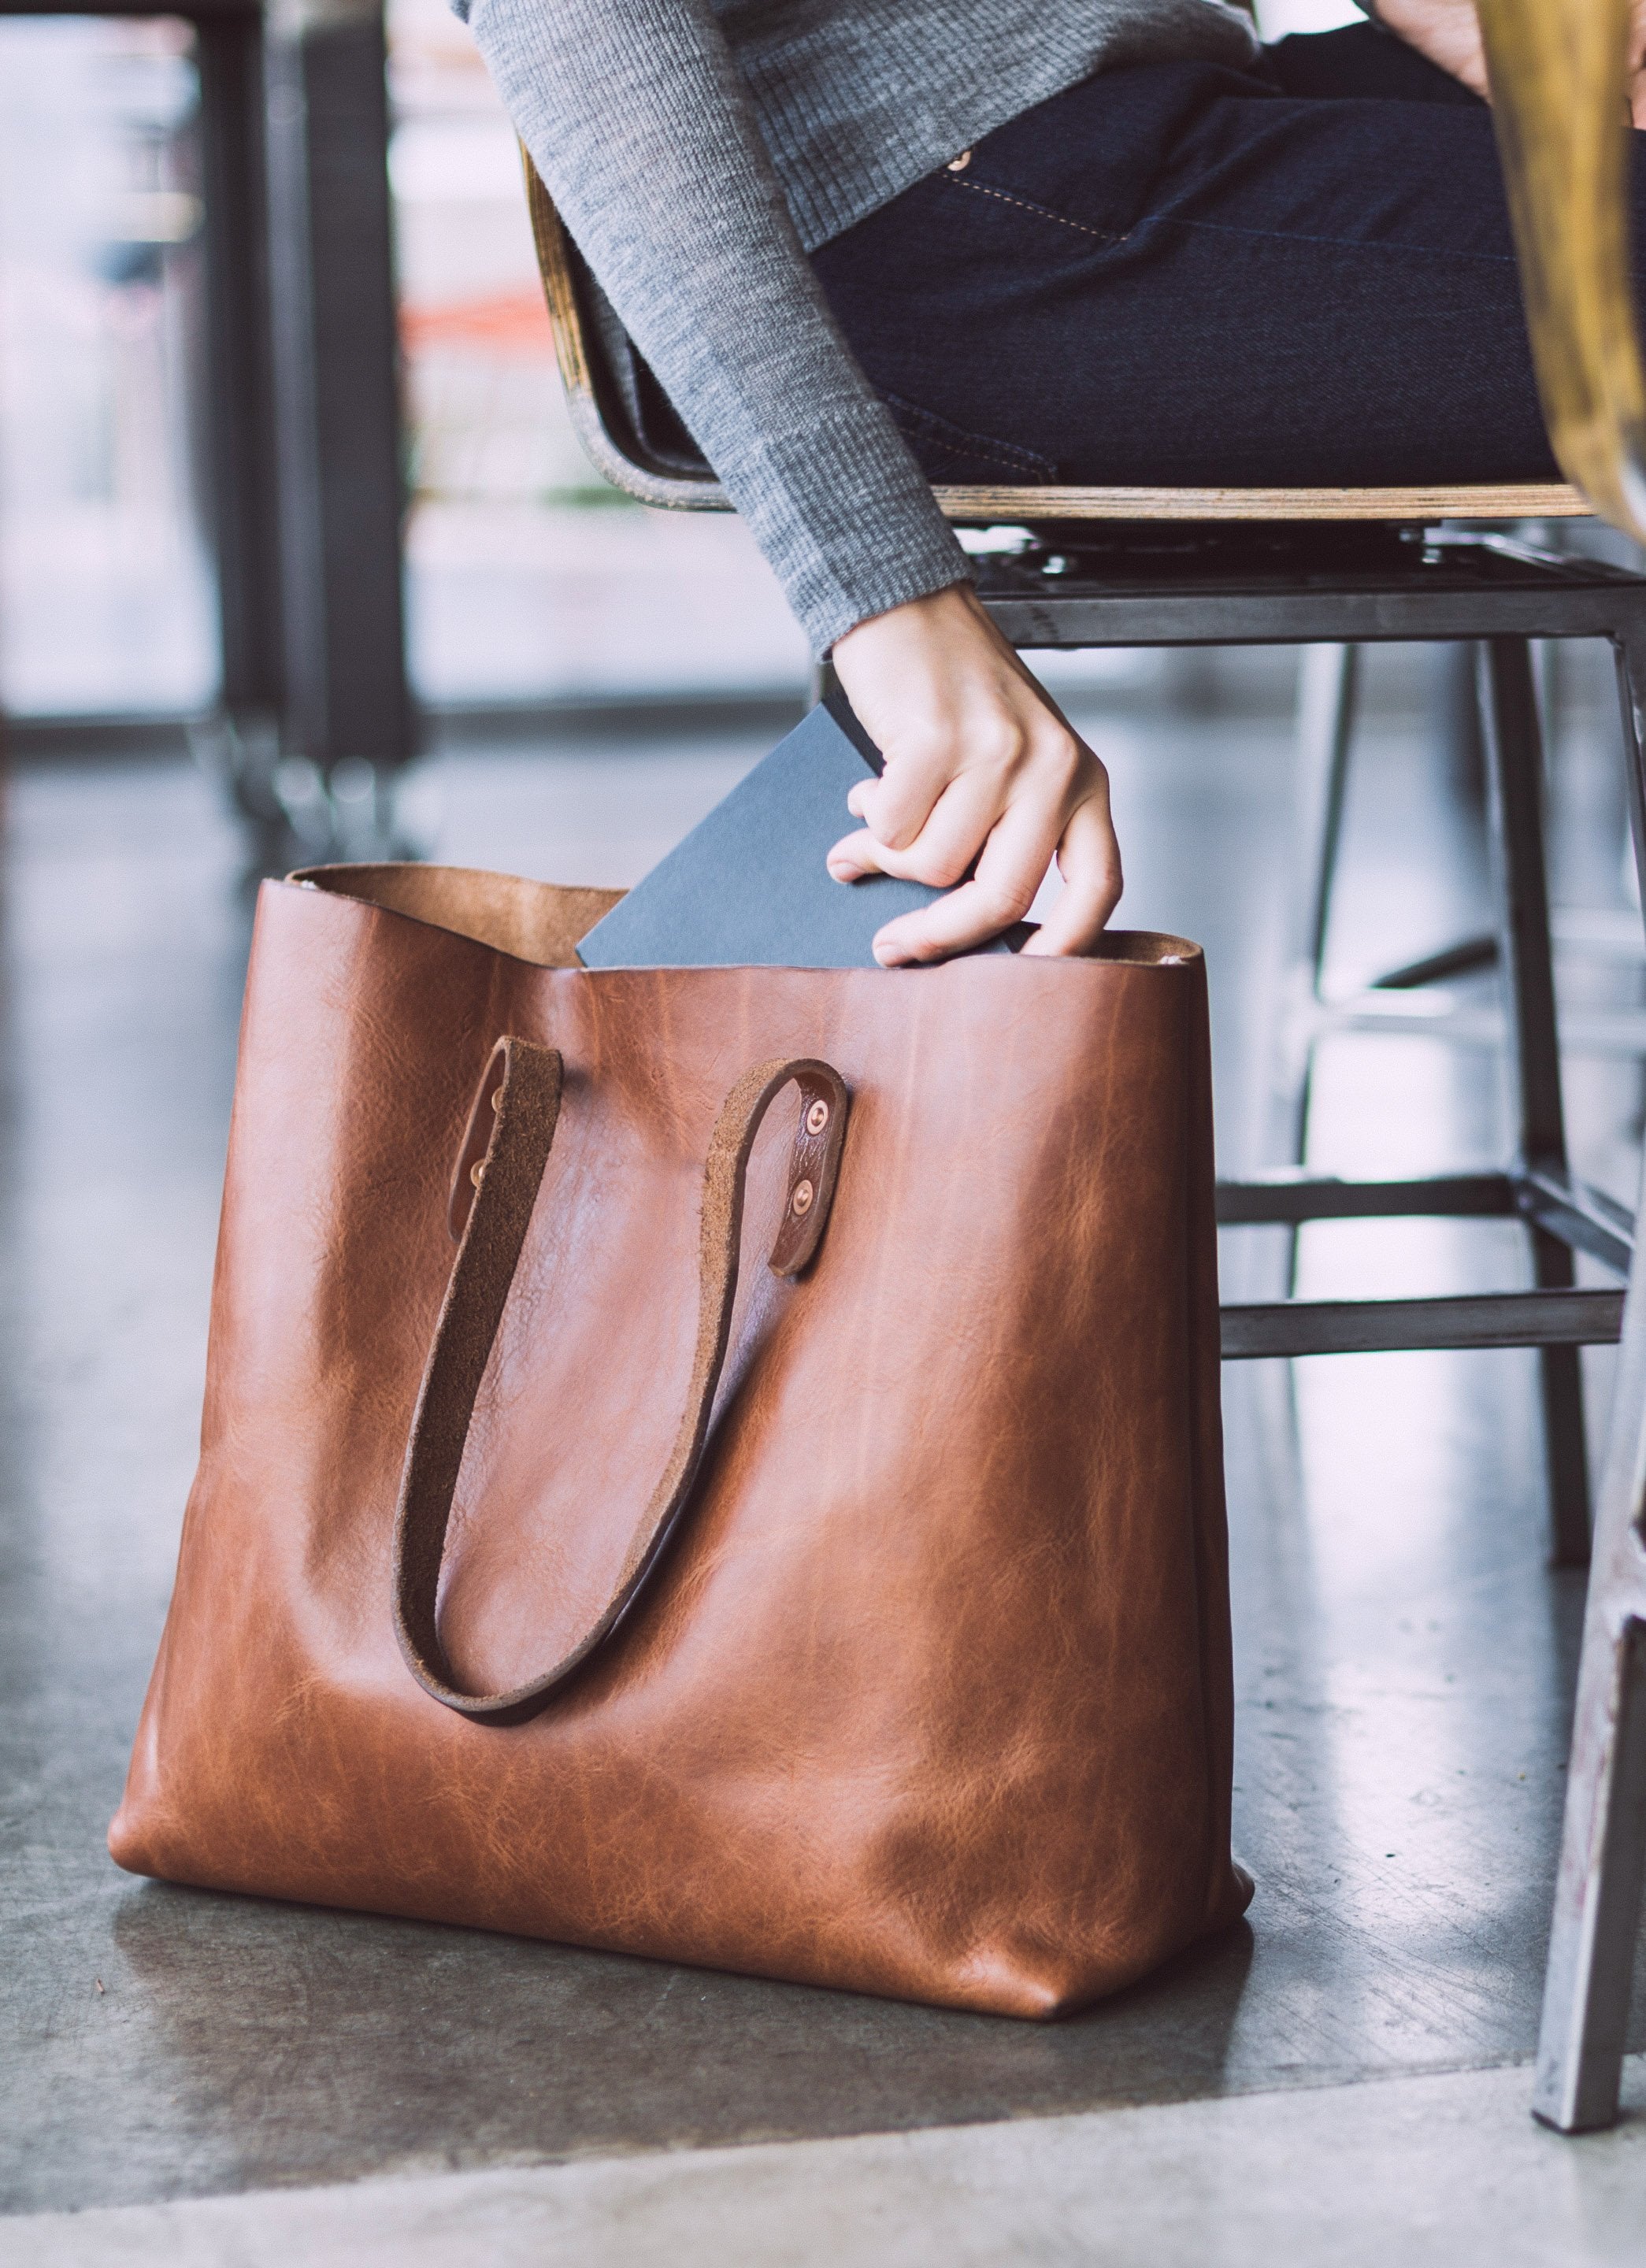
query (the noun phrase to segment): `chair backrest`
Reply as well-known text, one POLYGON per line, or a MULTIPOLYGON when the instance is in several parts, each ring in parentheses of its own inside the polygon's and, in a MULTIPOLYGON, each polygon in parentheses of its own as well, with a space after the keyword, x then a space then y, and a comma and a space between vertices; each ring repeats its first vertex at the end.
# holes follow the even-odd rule
MULTIPOLYGON (((567 233, 528 154, 522 152, 527 193, 539 264, 572 423, 589 460, 609 483, 649 504, 684 510, 728 510, 729 501, 619 323, 567 233)), ((974 526, 1050 521, 1384 521, 1418 523, 1450 519, 1507 519, 1587 515, 1593 508, 1577 489, 1559 482, 1362 488, 938 486, 934 494, 948 519, 974 526)), ((1545 0, 1513 0, 1513 5, 1535 11, 1545 0)), ((1558 0, 1559 6, 1583 8, 1591 0, 1558 0)))
POLYGON ((1631 0, 1479 0, 1498 141, 1507 184, 1543 412, 1558 462, 1604 517, 1646 541, 1646 392, 1629 272, 1630 129, 1627 78, 1631 0))
POLYGON ((521 149, 528 209, 563 387, 575 434, 595 468, 609 483, 648 504, 677 509, 726 510, 732 508, 712 472, 686 434, 625 335, 565 231, 528 153, 521 149))

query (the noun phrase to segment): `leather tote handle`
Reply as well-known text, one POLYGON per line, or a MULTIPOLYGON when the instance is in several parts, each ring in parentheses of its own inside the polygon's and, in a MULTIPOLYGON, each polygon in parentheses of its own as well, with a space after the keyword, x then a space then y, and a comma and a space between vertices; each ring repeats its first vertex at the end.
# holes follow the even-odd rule
POLYGON ((564 1085, 558 1051, 511 1036, 498 1042, 480 1090, 476 1118, 494 1117, 489 1144, 469 1174, 475 1191, 424 1374, 409 1441, 396 1524, 394 1583, 396 1635, 410 1672, 427 1693, 457 1712, 492 1722, 517 1721, 540 1706, 611 1634, 639 1592, 685 1506, 705 1448, 715 1392, 725 1359, 737 1283, 747 1167, 757 1131, 771 1102, 791 1082, 800 1086, 802 1102, 781 1223, 768 1263, 778 1276, 796 1275, 816 1253, 833 1197, 850 1100, 845 1082, 832 1067, 813 1059, 775 1059, 753 1067, 735 1084, 721 1109, 707 1155, 701 1217, 699 1313, 695 1357, 683 1417, 671 1453, 633 1539, 609 1602, 571 1649, 541 1675, 506 1692, 474 1695, 456 1687, 436 1629, 438 1590, 452 1506, 476 1396, 499 1326, 553 1141, 564 1085))

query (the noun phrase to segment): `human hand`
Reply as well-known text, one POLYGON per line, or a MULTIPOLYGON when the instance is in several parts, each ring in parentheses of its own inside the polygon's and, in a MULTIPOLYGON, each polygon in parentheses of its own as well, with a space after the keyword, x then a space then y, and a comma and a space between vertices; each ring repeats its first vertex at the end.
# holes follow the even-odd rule
POLYGON ((949 895, 884 925, 874 940, 875 955, 883 967, 935 961, 985 941, 1025 917, 1054 856, 1067 887, 1024 952, 1067 956, 1089 950, 1118 903, 1123 888, 1119 852, 1111 820, 1108 775, 993 624, 970 584, 958 584, 860 623, 835 644, 832 662, 853 711, 886 759, 883 774, 853 789, 847 806, 866 826, 838 842, 827 856, 830 873, 843 883, 878 872, 938 886, 949 895))
MULTIPOLYGON (((1371 0, 1371 11, 1384 26, 1484 99, 1491 99, 1475 0, 1371 0)), ((1633 124, 1646 129, 1646 0, 1633 0, 1628 54, 1628 91, 1633 124)))

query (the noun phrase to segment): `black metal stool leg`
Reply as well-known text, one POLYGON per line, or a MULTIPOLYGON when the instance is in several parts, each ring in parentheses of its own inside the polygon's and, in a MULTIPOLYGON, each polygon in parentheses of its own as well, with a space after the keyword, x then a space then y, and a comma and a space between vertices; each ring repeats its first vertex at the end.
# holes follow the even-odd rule
POLYGON ((1340 850, 1349 760, 1359 686, 1361 649, 1353 644, 1305 649, 1300 678, 1299 749, 1304 848, 1308 850, 1310 888, 1297 942, 1299 961, 1306 968, 1311 990, 1318 998, 1323 982, 1332 894, 1340 850))
MULTIPOLYGON (((1578 1682, 1562 1840, 1544 1995, 1533 2107, 1539 2118, 1567 2132, 1607 2126, 1616 2118, 1646 1852, 1646 1548, 1642 1547, 1642 1475, 1646 1473, 1646 1245, 1642 1245, 1632 1267, 1606 1462, 1600 1495, 1578 1682)), ((1637 868, 1646 874, 1646 810, 1641 744, 1646 724, 1646 622, 1615 639, 1628 802, 1637 868)))
MULTIPOLYGON (((1484 687, 1502 967, 1522 1162, 1566 1178, 1567 1159, 1553 969, 1543 813, 1542 755, 1530 647, 1524 638, 1495 638, 1483 648, 1484 687)), ((1558 1345, 1539 1351, 1553 1552, 1556 1565, 1582 1565, 1589 1557, 1589 1486, 1579 1350, 1558 1345)), ((1542 1227, 1530 1228, 1535 1281, 1539 1290, 1569 1289, 1576 1280, 1571 1248, 1542 1227)))
MULTIPOLYGON (((404 668, 400 523, 402 504, 382 16, 373 0, 306 1, 272 14, 267 36, 267 141, 287 711, 286 745, 332 782, 342 762, 370 768, 368 783, 380 791, 413 752, 412 718, 404 668)), ((381 850, 355 846, 347 856, 382 856, 381 850)))
MULTIPOLYGON (((1472 809, 1483 812, 1486 805, 1486 765, 1477 652, 1472 641, 1447 642, 1435 650, 1439 666, 1444 761, 1452 795, 1472 809)), ((1413 991, 1495 966, 1500 943, 1495 931, 1465 937, 1450 945, 1384 972, 1372 982, 1375 991, 1413 991)))
POLYGON ((255 871, 278 871, 295 850, 277 792, 281 722, 286 702, 269 258, 263 31, 262 12, 225 11, 202 16, 196 23, 203 123, 207 337, 205 389, 210 463, 210 515, 217 579, 221 673, 220 712, 191 726, 189 736, 201 767, 219 778, 251 835, 251 864, 255 871))
MULTIPOLYGON (((1307 895, 1298 898, 1280 1030, 1274 1086, 1279 1149, 1287 1163, 1300 1167, 1306 1163, 1316 1044, 1316 1012, 1321 1001, 1332 895, 1339 858, 1359 679, 1360 649, 1352 644, 1306 647, 1300 659, 1297 725, 1297 872, 1307 879, 1307 895)), ((1286 1292, 1295 1293, 1301 1229, 1294 1224, 1287 1235, 1286 1292)))
POLYGON ((1646 1852, 1646 1554, 1641 1536, 1642 1476, 1646 1470, 1646 1245, 1641 1246, 1632 1273, 1612 1430, 1598 1516, 1538 2058, 1533 2110, 1546 2123, 1569 2132, 1609 2125, 1616 2117, 1646 1852))
POLYGON ((262 26, 259 14, 225 13, 203 17, 197 26, 204 151, 208 355, 208 412, 211 475, 211 518, 218 575, 223 704, 235 721, 279 715, 284 694, 264 143, 262 26))
POLYGON ((1646 621, 1614 640, 1625 771, 1625 784, 1639 895, 1642 909, 1646 911, 1646 621))

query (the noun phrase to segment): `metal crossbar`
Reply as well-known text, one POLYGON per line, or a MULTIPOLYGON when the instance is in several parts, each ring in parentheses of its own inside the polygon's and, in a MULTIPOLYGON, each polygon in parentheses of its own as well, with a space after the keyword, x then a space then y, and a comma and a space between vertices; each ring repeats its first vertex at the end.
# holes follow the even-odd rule
POLYGON ((1610 1197, 1555 1167, 1529 1167, 1390 1181, 1352 1181, 1297 1168, 1278 1168, 1248 1181, 1217 1184, 1216 1209, 1219 1226, 1300 1225, 1308 1221, 1398 1218, 1517 1218, 1546 1230, 1573 1249, 1585 1252, 1625 1280, 1632 1263, 1635 1217, 1610 1197))
MULTIPOLYGON (((1616 655, 1631 815, 1637 843, 1646 843, 1641 743, 1646 716, 1646 578, 1602 561, 1551 552, 1510 535, 1410 526, 1303 529, 1059 525, 1048 518, 1026 526, 1020 542, 978 559, 978 593, 1001 631, 1021 650, 1275 644, 1332 648, 1341 657, 1332 698, 1311 700, 1312 775, 1298 871, 1317 881, 1297 940, 1281 1051, 1294 1071, 1290 1156, 1304 1155, 1310 1054, 1326 1031, 1412 1032, 1501 1051, 1511 1076, 1518 1158, 1497 1171, 1351 1184, 1298 1171, 1221 1187, 1217 1203, 1224 1226, 1276 1224, 1294 1233, 1307 1220, 1428 1216, 1517 1219, 1526 1232, 1534 1288, 1439 1299, 1232 1305, 1223 1309, 1223 1353, 1235 1359, 1409 1348, 1526 1346, 1538 1348, 1555 1561, 1579 1565, 1589 1552, 1589 1484, 1578 1349, 1618 1337, 1622 1295, 1576 1285, 1578 1253, 1621 1276, 1634 1251, 1634 1224, 1627 1211, 1569 1173, 1561 1096, 1560 1043, 1600 1055, 1646 1056, 1646 1012, 1583 1007, 1557 1028, 1542 808, 1542 758, 1529 641, 1604 637, 1616 655), (1321 985, 1329 878, 1340 824, 1356 647, 1387 641, 1462 644, 1474 649, 1487 743, 1498 917, 1489 948, 1473 939, 1345 998, 1328 998, 1321 985), (1502 1002, 1495 1007, 1436 984, 1494 964, 1502 1002)), ((1620 931, 1603 949, 1623 953, 1620 931)))
MULTIPOLYGON (((1222 1310, 1222 1351, 1225 1359, 1290 1358, 1310 1354, 1426 1349, 1533 1347, 1616 1343, 1621 1331, 1622 1292, 1573 1288, 1411 1299, 1226 1304, 1222 1310)), ((1522 1219, 1556 1238, 1570 1250, 1583 1250, 1627 1280, 1634 1249, 1634 1217, 1608 1197, 1557 1170, 1528 1168, 1391 1181, 1350 1181, 1295 1168, 1216 1186, 1219 1226, 1298 1226, 1307 1221, 1425 1217, 1522 1219)))
POLYGON ((1301 1357, 1306 1355, 1423 1350, 1569 1346, 1616 1343, 1620 1337, 1625 1293, 1621 1291, 1569 1289, 1399 1300, 1301 1300, 1229 1305, 1222 1309, 1222 1351, 1224 1360, 1301 1357))

